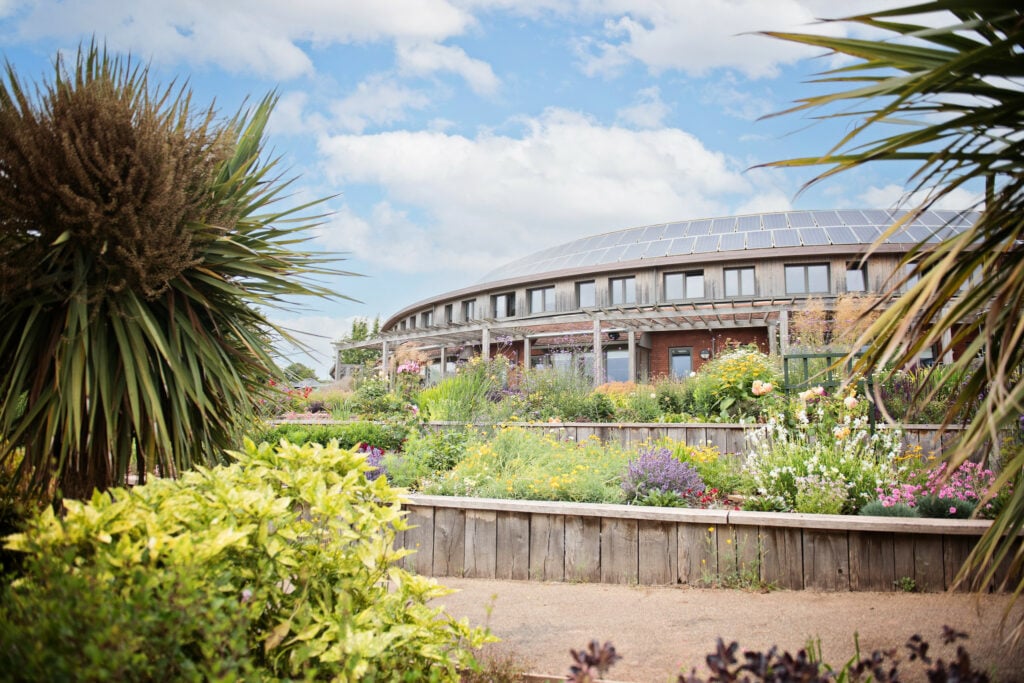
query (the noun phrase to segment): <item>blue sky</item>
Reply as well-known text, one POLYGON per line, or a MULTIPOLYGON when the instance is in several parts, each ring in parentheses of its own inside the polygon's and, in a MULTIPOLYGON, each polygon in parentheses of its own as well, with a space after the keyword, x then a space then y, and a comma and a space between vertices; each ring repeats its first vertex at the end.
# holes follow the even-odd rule
MULTIPOLYGON (((761 30, 846 31, 845 26, 814 24, 815 19, 875 8, 884 0, 421 0, 139 0, 0 0, 0 50, 23 79, 49 80, 54 55, 95 38, 113 52, 128 53, 151 65, 151 78, 160 84, 187 80, 199 105, 214 101, 226 117, 272 90, 281 97, 271 123, 269 146, 296 180, 296 199, 334 196, 325 206, 332 213, 314 235, 314 248, 346 253, 338 268, 363 274, 330 282, 332 289, 360 301, 309 301, 271 317, 304 335, 316 357, 292 356, 326 374, 331 340, 348 333, 353 317, 385 318, 414 301, 472 284, 492 268, 537 250, 586 235, 653 223, 786 208, 891 207, 901 201, 907 168, 874 165, 797 194, 809 171, 755 169, 756 164, 825 151, 845 129, 837 122, 817 123, 797 115, 760 119, 820 90, 807 79, 831 64, 812 51, 751 33, 761 30)), ((974 198, 960 193, 942 205, 957 209, 974 198)))

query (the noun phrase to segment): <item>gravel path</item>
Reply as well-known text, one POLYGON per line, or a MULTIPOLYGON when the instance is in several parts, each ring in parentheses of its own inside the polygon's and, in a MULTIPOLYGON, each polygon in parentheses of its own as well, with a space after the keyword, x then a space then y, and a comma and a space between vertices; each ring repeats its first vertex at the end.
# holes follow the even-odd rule
MULTIPOLYGON (((569 648, 583 649, 591 640, 611 641, 623 658, 610 672, 609 679, 641 683, 674 681, 677 673, 695 668, 705 676, 704 656, 715 648, 716 637, 739 642, 740 649, 766 649, 774 644, 795 653, 812 639, 820 642, 825 661, 837 667, 854 655, 854 633, 858 634, 862 655, 877 649, 901 648, 911 634, 918 633, 932 644, 933 652, 948 659, 953 650, 941 647, 941 627, 948 624, 971 635, 966 645, 974 661, 985 666, 999 681, 1024 681, 1024 647, 1008 648, 1000 634, 999 623, 1008 598, 991 595, 880 593, 821 593, 806 591, 774 591, 765 593, 710 589, 509 581, 445 577, 439 582, 459 592, 436 601, 455 617, 468 617, 472 625, 487 625, 503 642, 496 646, 519 654, 536 673, 564 675, 569 672, 569 648)), ((1013 615, 1024 617, 1020 604, 1013 615)), ((923 680, 923 673, 906 679, 923 680)), ((915 671, 908 665, 901 672, 915 671)))

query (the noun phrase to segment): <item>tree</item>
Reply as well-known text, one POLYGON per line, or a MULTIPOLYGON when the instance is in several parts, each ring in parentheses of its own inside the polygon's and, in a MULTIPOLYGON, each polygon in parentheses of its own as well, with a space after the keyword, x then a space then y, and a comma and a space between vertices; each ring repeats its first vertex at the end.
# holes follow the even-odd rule
POLYGON ((316 379, 316 371, 298 362, 293 362, 286 367, 283 371, 286 378, 289 382, 299 382, 308 379, 316 379))
MULTIPOLYGON (((999 433, 1024 413, 1024 153, 1024 8, 1006 0, 934 0, 920 4, 839 19, 889 33, 884 39, 864 40, 789 33, 768 33, 776 38, 824 48, 832 55, 845 56, 841 66, 821 74, 817 82, 838 85, 839 90, 802 99, 789 112, 807 111, 854 118, 847 134, 823 156, 776 162, 776 166, 828 166, 812 183, 867 163, 882 160, 910 162, 916 166, 908 182, 913 193, 922 197, 881 239, 897 231, 926 209, 962 187, 985 186, 985 199, 978 206, 980 219, 960 231, 937 231, 942 241, 918 244, 904 259, 911 271, 886 292, 891 302, 860 340, 870 344, 857 366, 863 371, 908 365, 925 347, 937 345, 942 353, 960 345, 967 349, 953 362, 953 372, 935 376, 948 382, 962 382, 957 403, 948 409, 947 424, 965 407, 975 407, 975 415, 949 459, 954 467, 983 447, 1004 461, 994 491, 1014 486, 996 520, 974 549, 959 578, 982 571, 979 587, 990 585, 1005 570, 1018 577, 1014 596, 1024 590, 1024 548, 1016 540, 1024 525, 1023 450, 1001 455, 999 433), (903 285, 910 291, 896 298, 903 285)), ((1014 638, 1024 637, 1024 622, 1017 623, 1014 638)))
POLYGON ((292 339, 264 313, 295 295, 334 296, 311 277, 342 273, 328 266, 327 257, 296 249, 304 230, 316 220, 306 206, 276 208, 285 182, 274 175, 275 161, 262 160, 263 132, 276 98, 270 94, 255 107, 220 121, 212 107, 196 113, 186 88, 150 88, 147 70, 92 46, 79 48, 73 68, 57 57, 53 83, 25 88, 9 62, 0 85, 0 465, 11 465, 22 454, 18 477, 44 489, 56 481, 63 496, 78 497, 126 480, 131 463, 142 480, 149 470, 172 476, 191 465, 220 461, 225 448, 237 446, 237 436, 261 397, 269 395, 268 377, 280 377, 271 338, 292 339))
MULTIPOLYGON (((341 351, 339 357, 342 363, 364 365, 380 360, 381 353, 379 349, 373 348, 355 348, 341 351)), ((356 318, 353 322, 349 335, 343 337, 343 341, 365 341, 377 337, 379 333, 379 318, 374 318, 372 331, 366 318, 356 318)))

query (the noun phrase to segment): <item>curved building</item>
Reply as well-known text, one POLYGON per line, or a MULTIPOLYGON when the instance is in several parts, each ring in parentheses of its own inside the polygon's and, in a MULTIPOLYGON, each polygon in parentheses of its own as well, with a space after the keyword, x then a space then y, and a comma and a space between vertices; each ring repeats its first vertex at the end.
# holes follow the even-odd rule
POLYGON ((686 376, 731 343, 756 343, 767 351, 780 352, 787 346, 789 315, 809 297, 821 298, 827 308, 843 293, 878 293, 898 271, 905 252, 918 243, 937 242, 956 234, 977 220, 976 212, 928 210, 891 234, 864 259, 867 248, 907 212, 901 210, 843 210, 777 212, 692 220, 630 228, 579 239, 534 253, 490 272, 476 284, 410 304, 382 322, 380 337, 364 342, 335 342, 336 351, 375 344, 383 349, 385 357, 399 344, 413 342, 432 358, 430 379, 442 377, 459 360, 475 354, 504 354, 520 365, 560 367, 582 363, 592 372, 596 382, 642 380, 665 375, 686 376))

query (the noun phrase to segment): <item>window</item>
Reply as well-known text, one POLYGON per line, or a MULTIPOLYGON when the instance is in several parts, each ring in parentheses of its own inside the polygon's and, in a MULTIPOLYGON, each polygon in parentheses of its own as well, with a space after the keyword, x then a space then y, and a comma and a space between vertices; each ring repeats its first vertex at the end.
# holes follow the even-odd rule
POLYGON ((635 277, 627 277, 623 278, 613 278, 609 281, 610 287, 610 300, 612 305, 631 304, 636 303, 636 296, 635 277))
POLYGON ((408 317, 408 326, 411 330, 416 328, 416 317, 415 315, 408 317))
POLYGON ((858 262, 850 262, 846 264, 846 292, 867 292, 867 284, 866 265, 863 265, 858 262))
POLYGON ((515 314, 515 293, 507 293, 492 296, 492 313, 494 318, 502 318, 513 317, 515 314))
POLYGON ((755 272, 754 267, 744 267, 742 268, 730 268, 724 269, 725 295, 730 297, 743 296, 755 296, 755 272))
POLYGON ((399 324, 399 328, 400 330, 404 330, 406 329, 407 323, 404 319, 399 324))
POLYGON ((906 279, 903 286, 904 291, 908 291, 916 285, 920 279, 920 274, 917 270, 918 266, 918 262, 910 262, 902 266, 902 271, 903 275, 906 279))
POLYGON ((605 352, 605 365, 606 381, 611 382, 625 382, 630 381, 629 372, 629 358, 627 349, 610 349, 605 352))
POLYGON ((453 322, 453 304, 446 304, 444 310, 444 321, 445 325, 451 325, 453 322))
POLYGON ((704 297, 704 277, 703 272, 691 272, 689 273, 665 273, 664 278, 664 300, 695 299, 704 297))
POLYGON ((688 347, 684 348, 669 348, 669 364, 672 377, 679 378, 684 378, 689 377, 693 369, 692 356, 692 348, 688 347))
POLYGON ((462 302, 462 320, 466 322, 474 320, 476 316, 475 306, 476 302, 475 300, 467 300, 462 302))
POLYGON ((785 265, 786 294, 826 293, 830 292, 829 281, 829 266, 825 264, 812 264, 808 265, 785 265))
POLYGON ((420 322, 421 327, 431 327, 433 324, 433 311, 428 311, 421 313, 420 322))
POLYGON ((551 286, 547 287, 534 289, 529 290, 530 302, 530 313, 538 313, 555 311, 555 288, 551 286))
POLYGON ((577 303, 579 308, 596 307, 596 289, 594 280, 584 282, 576 282, 577 303))

